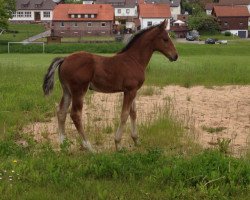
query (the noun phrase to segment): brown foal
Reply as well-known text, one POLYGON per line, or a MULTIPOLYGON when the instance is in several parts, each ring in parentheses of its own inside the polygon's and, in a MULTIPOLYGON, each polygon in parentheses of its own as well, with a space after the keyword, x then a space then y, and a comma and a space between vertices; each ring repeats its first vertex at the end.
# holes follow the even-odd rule
POLYGON ((176 61, 178 57, 177 52, 166 30, 167 23, 166 20, 160 24, 138 32, 122 51, 111 57, 105 57, 84 52, 76 52, 64 58, 55 58, 51 64, 46 75, 45 76, 43 86, 44 94, 47 95, 52 91, 54 83, 54 74, 57 67, 59 67, 59 77, 63 91, 63 95, 57 112, 59 135, 60 141, 63 142, 65 133, 65 123, 67 111, 72 101, 71 117, 77 130, 82 137, 83 141, 83 147, 89 151, 94 152, 94 150, 88 140, 83 128, 82 119, 83 98, 88 89, 106 93, 123 92, 124 94, 123 103, 119 127, 115 135, 115 143, 117 151, 121 148, 120 143, 124 127, 129 115, 130 117, 132 126, 131 129, 131 136, 136 146, 138 143, 138 135, 136 129, 136 107, 135 98, 138 90, 142 85, 145 79, 145 70, 154 51, 159 51, 171 61, 176 61))

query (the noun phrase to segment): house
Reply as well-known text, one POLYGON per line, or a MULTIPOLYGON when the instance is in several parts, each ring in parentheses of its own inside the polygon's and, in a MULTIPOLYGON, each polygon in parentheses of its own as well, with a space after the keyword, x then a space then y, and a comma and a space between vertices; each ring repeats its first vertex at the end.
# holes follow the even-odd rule
POLYGON ((115 18, 118 19, 122 19, 120 18, 127 19, 131 19, 136 18, 138 17, 137 8, 137 1, 135 0, 96 0, 95 3, 96 4, 110 4, 114 7, 115 11, 115 18))
POLYGON ((56 4, 53 0, 16 0, 16 12, 13 12, 12 17, 12 18, 8 20, 13 23, 26 23, 41 22, 50 23, 52 19, 53 15, 53 9, 55 8, 56 4))
POLYGON ((221 31, 224 32, 229 31, 233 34, 238 36, 242 38, 244 38, 248 37, 248 24, 249 14, 248 10, 246 6, 214 6, 212 13, 216 18, 220 26, 221 31))
POLYGON ((94 4, 95 2, 95 0, 83 0, 82 3, 85 4, 94 4))
MULTIPOLYGON (((249 14, 250 12, 250 0, 220 0, 220 4, 222 5, 235 6, 246 6, 248 8, 249 14)), ((250 19, 249 17, 248 26, 250 26, 250 19)))
POLYGON ((168 4, 139 4, 139 12, 140 28, 143 29, 148 27, 154 25, 158 24, 165 20, 165 19, 168 20, 168 24, 167 29, 168 31, 170 28, 170 17, 171 19, 170 5, 168 4))
POLYGON ((211 15, 212 13, 213 7, 219 5, 219 3, 207 3, 205 6, 205 10, 207 15, 211 15))
POLYGON ((170 5, 171 15, 174 20, 177 20, 177 16, 181 14, 181 7, 180 2, 182 1, 178 0, 145 0, 145 3, 158 4, 168 4, 170 5))
POLYGON ((180 20, 176 20, 170 28, 170 31, 174 32, 177 38, 185 38, 188 32, 188 28, 186 23, 185 22, 180 20))
POLYGON ((207 3, 205 6, 205 8, 207 15, 211 15, 212 11, 214 6, 247 6, 249 13, 250 11, 250 0, 221 0, 217 3, 207 3))
POLYGON ((134 29, 135 27, 135 23, 134 21, 137 17, 138 19, 137 5, 137 1, 135 0, 96 0, 95 3, 98 4, 110 4, 114 7, 115 13, 115 20, 116 20, 115 24, 118 25, 123 25, 128 29, 134 29))
POLYGON ((52 23, 52 32, 54 36, 72 37, 76 37, 92 35, 108 35, 112 34, 113 25, 114 17, 114 10, 112 6, 108 4, 60 4, 55 7, 54 12, 52 23))

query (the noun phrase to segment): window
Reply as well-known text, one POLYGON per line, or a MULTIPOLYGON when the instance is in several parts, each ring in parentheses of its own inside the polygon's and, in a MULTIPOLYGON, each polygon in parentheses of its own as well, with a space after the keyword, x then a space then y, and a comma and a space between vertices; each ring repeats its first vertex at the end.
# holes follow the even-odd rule
POLYGON ((61 22, 61 25, 59 26, 64 27, 64 22, 61 22))
POLYGON ((50 18, 50 12, 43 12, 43 17, 46 18, 50 18))
POLYGON ((101 27, 106 27, 106 22, 102 22, 101 25, 101 27))
POLYGON ((93 14, 91 14, 91 18, 95 18, 95 15, 93 14))
POLYGON ((71 16, 71 18, 74 18, 75 17, 73 13, 71 16))
POLYGON ((116 11, 120 14, 121 13, 121 9, 119 9, 116 11))
POLYGON ((130 9, 126 9, 126 14, 129 14, 130 13, 130 9))
POLYGON ((13 12, 12 15, 13 18, 16 18, 17 17, 17 13, 15 12, 13 12))
POLYGON ((31 16, 31 12, 25 12, 24 15, 25 17, 30 18, 31 16))
POLYGON ((224 22, 224 26, 227 26, 228 24, 228 22, 224 22))
POLYGON ((88 14, 86 14, 85 13, 84 18, 88 18, 88 14))
POLYGON ((243 22, 240 22, 240 26, 244 25, 243 24, 243 22))
POLYGON ((87 25, 87 27, 92 27, 92 23, 90 22, 88 22, 87 25))
POLYGON ((147 26, 152 26, 152 21, 148 21, 147 24, 147 26))
POLYGON ((17 12, 17 17, 21 18, 22 16, 23 18, 23 12, 17 12))
POLYGON ((81 18, 81 15, 79 13, 78 18, 81 18))
POLYGON ((78 27, 78 23, 76 22, 74 22, 74 27, 78 27))

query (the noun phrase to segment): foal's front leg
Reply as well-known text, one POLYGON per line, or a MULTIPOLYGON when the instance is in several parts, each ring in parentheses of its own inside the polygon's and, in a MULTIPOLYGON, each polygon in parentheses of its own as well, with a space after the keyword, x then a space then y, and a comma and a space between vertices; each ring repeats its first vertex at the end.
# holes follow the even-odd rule
POLYGON ((130 111, 131 106, 133 101, 135 98, 137 90, 131 90, 133 91, 125 92, 124 93, 123 104, 122 109, 120 121, 120 124, 117 131, 115 135, 115 142, 116 150, 120 150, 121 148, 120 144, 124 127, 128 118, 130 111))
POLYGON ((131 124, 131 136, 135 144, 135 146, 141 145, 140 144, 140 143, 138 139, 139 139, 136 126, 136 119, 137 115, 136 110, 136 104, 135 99, 134 99, 131 106, 129 116, 130 114, 131 124))

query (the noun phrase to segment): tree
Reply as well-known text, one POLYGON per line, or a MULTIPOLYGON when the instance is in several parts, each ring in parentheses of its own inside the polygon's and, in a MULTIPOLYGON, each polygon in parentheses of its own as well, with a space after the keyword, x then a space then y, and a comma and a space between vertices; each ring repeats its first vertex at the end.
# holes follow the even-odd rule
POLYGON ((8 19, 12 17, 12 12, 15 11, 15 2, 16 4, 15 0, 0 0, 0 28, 1 30, 6 29, 7 29, 8 25, 8 19))
POLYGON ((213 34, 219 31, 219 25, 218 23, 213 16, 209 16, 204 13, 202 13, 198 15, 194 15, 189 17, 188 26, 190 29, 194 29, 199 31, 200 32, 206 32, 212 34, 213 34))

